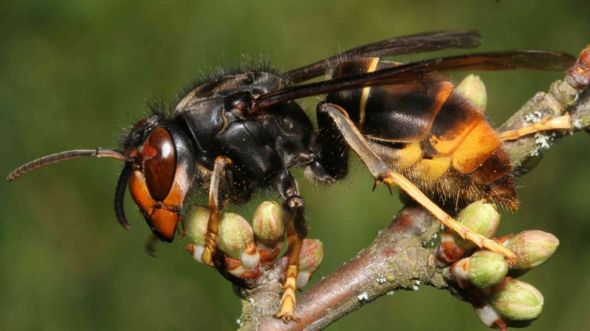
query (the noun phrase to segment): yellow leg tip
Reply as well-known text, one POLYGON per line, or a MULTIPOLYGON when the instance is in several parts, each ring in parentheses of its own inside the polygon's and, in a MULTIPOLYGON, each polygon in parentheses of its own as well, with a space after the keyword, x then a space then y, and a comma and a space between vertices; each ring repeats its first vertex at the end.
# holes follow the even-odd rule
POLYGON ((499 243, 495 241, 485 238, 485 240, 481 243, 483 248, 484 248, 493 252, 498 253, 504 255, 504 256, 510 264, 514 264, 516 261, 516 255, 509 249, 505 247, 499 243))
POLYGON ((300 320, 294 316, 294 315, 291 311, 291 313, 284 312, 280 312, 276 314, 273 316, 277 319, 280 319, 284 322, 283 323, 287 324, 291 322, 299 322, 300 320))
POLYGON ((294 311, 295 305, 295 298, 288 294, 286 296, 284 293, 279 310, 274 316, 275 318, 280 319, 286 324, 292 321, 297 322, 300 320, 295 317, 294 311))
POLYGON ((461 237, 466 239, 472 242, 480 248, 486 249, 490 251, 504 255, 508 262, 512 264, 516 261, 516 255, 510 250, 499 243, 493 240, 489 239, 482 235, 474 232, 462 226, 460 228, 455 230, 461 237))
POLYGON ((292 321, 298 321, 294 314, 295 310, 296 302, 296 294, 295 290, 296 286, 296 281, 297 273, 298 269, 296 265, 290 265, 286 271, 287 277, 284 284, 284 292, 281 299, 279 311, 273 316, 278 319, 282 319, 284 323, 288 323, 292 321))

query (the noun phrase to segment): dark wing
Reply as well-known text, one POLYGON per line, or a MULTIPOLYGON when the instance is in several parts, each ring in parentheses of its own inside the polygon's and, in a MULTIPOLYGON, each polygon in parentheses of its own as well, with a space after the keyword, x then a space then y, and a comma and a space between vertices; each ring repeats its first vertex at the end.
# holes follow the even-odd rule
POLYGON ((319 76, 325 73, 331 66, 357 58, 378 57, 415 53, 435 51, 448 48, 469 48, 479 46, 481 39, 480 34, 476 31, 457 32, 443 31, 430 32, 399 37, 384 40, 358 47, 320 61, 290 71, 285 73, 285 77, 292 83, 299 83, 319 76))
POLYGON ((394 84, 423 79, 425 75, 440 71, 452 70, 456 71, 463 70, 505 70, 516 69, 549 70, 563 71, 570 67, 576 58, 568 54, 548 51, 530 50, 523 51, 512 51, 475 54, 438 58, 405 64, 372 72, 319 82, 292 86, 265 94, 254 100, 253 109, 256 110, 270 107, 274 105, 292 100, 315 95, 325 94, 337 91, 355 89, 370 86, 394 84))

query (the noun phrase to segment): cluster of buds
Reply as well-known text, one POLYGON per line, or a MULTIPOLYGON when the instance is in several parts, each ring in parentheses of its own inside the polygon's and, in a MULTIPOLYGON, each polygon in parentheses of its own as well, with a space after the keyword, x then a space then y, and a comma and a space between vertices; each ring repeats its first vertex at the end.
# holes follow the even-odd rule
MULTIPOLYGON (((515 253, 517 260, 510 265, 501 254, 479 249, 470 241, 464 240, 455 232, 446 229, 441 236, 441 242, 435 254, 436 258, 442 265, 447 266, 446 277, 460 296, 471 302, 481 320, 488 326, 504 330, 508 326, 521 326, 529 324, 540 315, 543 304, 543 295, 531 285, 515 279, 535 267, 546 261, 556 250, 559 242, 555 236, 546 232, 531 230, 494 239, 515 253)), ((458 221, 474 232, 489 238, 493 237, 499 225, 500 217, 494 205, 482 202, 475 202, 466 207, 457 217, 458 221)), ((468 75, 455 89, 480 109, 485 110, 487 98, 485 85, 478 76, 468 75)))
MULTIPOLYGON (((521 326, 529 324, 540 315, 543 305, 543 295, 532 285, 515 279, 523 274, 546 261, 555 251, 560 241, 551 234, 536 230, 530 230, 494 239, 515 253, 516 260, 509 264, 501 254, 484 250, 479 250, 471 243, 448 231, 441 236, 441 244, 437 250, 436 255, 441 263, 449 266, 446 270, 446 277, 461 297, 471 302, 481 320, 488 326, 504 330, 508 326, 521 326)), ((457 220, 473 231, 490 238, 494 235, 499 223, 499 214, 493 205, 483 202, 474 202, 467 207, 457 216, 457 220)))
MULTIPOLYGON (((277 266, 286 267, 286 257, 281 259, 280 254, 284 246, 286 229, 283 211, 280 205, 272 201, 264 201, 258 206, 253 215, 251 225, 243 216, 233 213, 223 213, 220 220, 217 243, 218 247, 224 256, 225 271, 234 276, 253 284, 268 270, 277 266)), ((185 248, 194 259, 200 262, 205 243, 205 239, 210 213, 207 208, 197 206, 192 208, 184 219, 185 233, 189 242, 185 248)), ((304 239, 300 255, 299 268, 298 288, 305 286, 320 264, 323 257, 323 246, 319 240, 311 239, 304 239)))

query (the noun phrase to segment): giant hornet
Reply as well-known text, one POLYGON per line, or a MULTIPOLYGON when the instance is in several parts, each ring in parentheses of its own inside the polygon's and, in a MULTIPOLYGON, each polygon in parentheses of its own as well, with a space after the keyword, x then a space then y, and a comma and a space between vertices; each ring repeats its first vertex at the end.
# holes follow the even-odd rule
POLYGON ((480 246, 503 254, 510 259, 515 255, 504 247, 465 228, 448 214, 467 203, 482 199, 515 210, 518 206, 512 170, 502 143, 536 131, 572 128, 567 117, 499 135, 485 119, 483 111, 455 90, 444 71, 528 69, 541 70, 566 70, 575 60, 568 54, 534 50, 494 52, 443 57, 404 64, 382 60, 380 57, 453 48, 471 48, 480 44, 480 36, 477 32, 431 32, 389 39, 356 48, 286 73, 264 68, 240 69, 197 82, 166 112, 159 111, 135 124, 124 136, 119 149, 91 149, 71 150, 45 156, 20 166, 8 175, 7 180, 11 181, 33 170, 52 163, 83 157, 108 157, 123 161, 124 165, 116 186, 114 207, 117 219, 124 228, 130 228, 122 208, 126 186, 155 236, 168 243, 174 240, 184 202, 192 187, 207 190, 210 213, 202 262, 219 268, 217 242, 220 211, 227 201, 245 203, 258 190, 273 186, 280 194, 287 217, 288 265, 285 272, 284 291, 277 317, 287 321, 294 319, 296 282, 301 244, 307 232, 304 214, 304 201, 289 168, 302 167, 315 180, 327 185, 346 176, 349 149, 355 150, 375 179, 375 184, 395 185, 429 211, 446 226, 480 246), (296 100, 315 95, 328 95, 316 108, 318 131, 296 100), (320 82, 303 83, 327 73, 330 77, 320 82))

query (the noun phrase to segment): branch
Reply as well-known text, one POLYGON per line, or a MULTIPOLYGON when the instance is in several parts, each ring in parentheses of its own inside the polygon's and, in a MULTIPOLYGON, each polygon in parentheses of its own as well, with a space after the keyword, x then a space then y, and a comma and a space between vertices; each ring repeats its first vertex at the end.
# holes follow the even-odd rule
MULTIPOLYGON (((287 324, 272 317, 278 306, 282 289, 280 281, 282 267, 280 263, 268 273, 256 288, 242 291, 244 299, 241 320, 241 330, 313 330, 321 329, 377 298, 400 289, 415 289, 422 284, 429 285, 442 289, 450 288, 443 274, 444 269, 437 267, 433 254, 437 248, 430 244, 440 229, 440 224, 426 210, 414 205, 408 205, 401 210, 389 227, 383 230, 369 246, 335 272, 320 281, 298 297, 296 316, 301 320, 287 324)), ((589 48, 581 55, 580 59, 568 73, 564 80, 553 83, 548 92, 539 92, 534 96, 501 127, 499 131, 512 130, 528 126, 546 118, 553 118, 569 113, 574 129, 562 132, 550 131, 523 137, 504 144, 504 148, 509 153, 512 165, 518 174, 525 174, 556 141, 569 134, 590 128, 590 91, 588 81, 589 48)))
POLYGON ((558 140, 570 134, 583 129, 587 130, 590 125, 590 90, 587 88, 580 90, 572 85, 569 81, 569 75, 562 81, 557 81, 552 84, 548 92, 539 92, 534 96, 499 128, 499 132, 525 127, 535 123, 544 118, 553 118, 568 113, 574 126, 574 130, 570 132, 566 131, 562 132, 554 131, 526 136, 516 140, 504 143, 504 148, 509 154, 513 168, 517 170, 517 175, 523 175, 534 167, 546 151, 558 140))
MULTIPOLYGON (((440 225, 426 210, 416 206, 407 206, 398 215, 392 224, 386 229, 382 231, 371 245, 333 274, 316 284, 299 298, 296 316, 301 320, 297 323, 290 323, 286 325, 281 321, 273 318, 267 319, 258 325, 260 330, 300 330, 306 328, 311 330, 320 329, 378 297, 399 289, 416 289, 422 282, 440 288, 445 288, 446 284, 442 276, 442 269, 437 269, 434 263, 433 248, 423 244, 433 239, 440 229, 440 225)), ((279 298, 280 290, 276 297, 267 302, 269 311, 275 312, 279 298)), ((244 325, 244 329, 254 329, 254 324, 244 325)), ((259 307, 265 303, 256 301, 259 307)), ((243 305, 251 305, 251 300, 243 305)))

